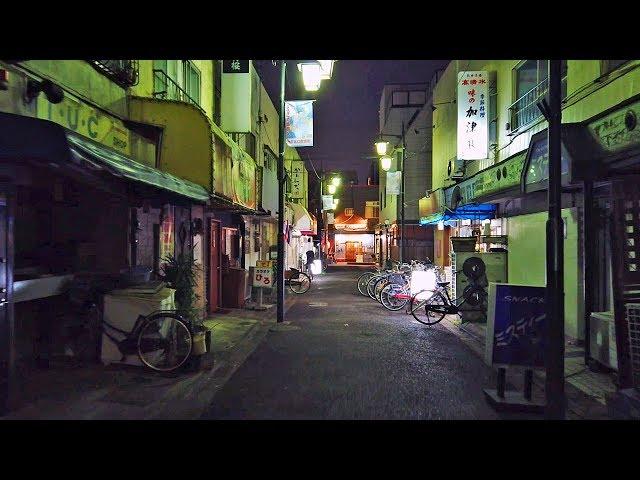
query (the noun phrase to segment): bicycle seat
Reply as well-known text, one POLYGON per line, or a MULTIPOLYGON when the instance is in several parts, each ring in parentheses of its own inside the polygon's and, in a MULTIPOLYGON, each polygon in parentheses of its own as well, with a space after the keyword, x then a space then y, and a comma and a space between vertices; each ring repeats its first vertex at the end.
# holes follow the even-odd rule
POLYGON ((450 284, 452 282, 437 282, 438 286, 444 287, 450 284))

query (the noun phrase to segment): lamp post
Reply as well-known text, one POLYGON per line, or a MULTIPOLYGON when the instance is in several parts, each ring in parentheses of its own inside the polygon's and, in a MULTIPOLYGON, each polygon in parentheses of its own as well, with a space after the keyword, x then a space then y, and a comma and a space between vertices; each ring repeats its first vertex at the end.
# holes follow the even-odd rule
MULTIPOLYGON (((285 114, 285 101, 286 67, 288 63, 284 60, 280 60, 280 106, 278 175, 278 227, 277 272, 276 284, 277 292, 277 323, 284 322, 284 305, 285 301, 284 276, 285 235, 284 230, 285 190, 284 158, 285 150, 285 114)), ((334 60, 305 60, 298 62, 297 67, 302 74, 304 86, 307 91, 318 91, 322 80, 331 78, 334 60)))
POLYGON ((401 205, 400 226, 400 245, 399 260, 402 264, 404 257, 404 253, 405 237, 404 233, 405 209, 405 177, 404 172, 406 149, 405 124, 403 120, 401 135, 397 135, 382 133, 380 133, 379 137, 375 144, 376 150, 380 156, 381 166, 384 171, 388 171, 391 166, 391 159, 387 154, 389 142, 384 141, 383 137, 391 137, 402 141, 402 153, 400 169, 401 174, 400 201, 401 205))

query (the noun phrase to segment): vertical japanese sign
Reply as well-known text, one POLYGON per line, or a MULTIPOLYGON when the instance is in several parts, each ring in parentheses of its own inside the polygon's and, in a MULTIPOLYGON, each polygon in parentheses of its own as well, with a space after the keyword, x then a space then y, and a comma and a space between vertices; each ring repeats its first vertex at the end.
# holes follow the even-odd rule
POLYGON ((291 182, 290 197, 296 199, 304 197, 304 166, 303 161, 299 160, 292 160, 291 163, 291 174, 290 172, 291 182))
POLYGON ((251 132, 251 108, 252 96, 251 73, 251 60, 222 60, 221 87, 221 128, 226 132, 251 132))
POLYGON ((333 210, 334 208, 334 202, 333 195, 322 195, 322 199, 323 209, 326 210, 333 210))
POLYGON ((287 101, 285 104, 285 129, 286 143, 291 147, 298 147, 313 146, 313 101, 287 101))
POLYGON ((401 176, 402 172, 400 170, 395 172, 387 172, 386 189, 386 195, 399 195, 400 193, 401 176))
POLYGON ((546 314, 545 299, 545 287, 496 283, 491 282, 489 286, 489 300, 486 335, 485 362, 490 365, 501 366, 520 366, 532 368, 544 368, 544 334, 546 314))
POLYGON ((458 73, 457 100, 458 111, 457 134, 457 159, 472 160, 487 159, 488 153, 488 71, 463 71, 458 73))

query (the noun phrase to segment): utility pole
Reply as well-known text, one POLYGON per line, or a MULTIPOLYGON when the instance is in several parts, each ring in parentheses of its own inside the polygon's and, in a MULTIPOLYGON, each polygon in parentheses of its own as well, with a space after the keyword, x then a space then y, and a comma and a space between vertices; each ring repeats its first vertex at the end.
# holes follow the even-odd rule
POLYGON ((277 261, 277 322, 280 323, 284 321, 284 306, 285 302, 284 279, 284 265, 285 245, 284 220, 285 210, 284 185, 285 179, 284 168, 285 146, 285 95, 286 73, 286 61, 280 60, 280 103, 279 144, 278 175, 278 238, 277 261))
POLYGON ((400 234, 400 251, 399 260, 402 265, 404 258, 405 234, 405 230, 404 226, 405 220, 405 160, 406 143, 405 134, 405 124, 403 120, 402 125, 402 153, 401 176, 401 211, 400 234))
POLYGON ((549 162, 548 200, 547 241, 546 260, 547 264, 546 313, 547 330, 545 356, 546 378, 546 408, 545 415, 547 419, 565 419, 564 364, 564 273, 563 224, 561 216, 562 203, 561 168, 561 60, 549 60, 549 103, 547 111, 548 129, 548 154, 549 162))

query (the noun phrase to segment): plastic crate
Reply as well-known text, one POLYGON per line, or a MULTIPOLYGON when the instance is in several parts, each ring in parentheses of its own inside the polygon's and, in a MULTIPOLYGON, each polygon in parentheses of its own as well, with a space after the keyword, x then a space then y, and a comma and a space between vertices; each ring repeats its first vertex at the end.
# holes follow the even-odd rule
POLYGON ((626 310, 626 318, 629 331, 629 338, 630 354, 632 367, 633 383, 636 390, 640 390, 640 304, 633 303, 625 304, 626 310))

